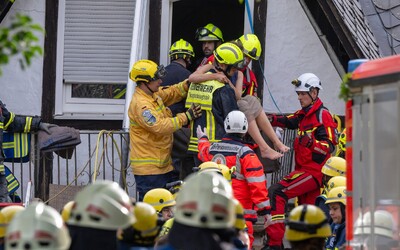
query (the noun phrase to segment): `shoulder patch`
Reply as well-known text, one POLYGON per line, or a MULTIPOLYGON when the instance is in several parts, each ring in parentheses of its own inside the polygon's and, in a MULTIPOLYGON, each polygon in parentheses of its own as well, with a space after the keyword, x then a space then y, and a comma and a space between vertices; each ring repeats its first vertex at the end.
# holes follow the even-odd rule
POLYGON ((156 122, 156 118, 151 112, 149 109, 147 109, 142 112, 142 116, 144 120, 148 125, 152 126, 156 122))

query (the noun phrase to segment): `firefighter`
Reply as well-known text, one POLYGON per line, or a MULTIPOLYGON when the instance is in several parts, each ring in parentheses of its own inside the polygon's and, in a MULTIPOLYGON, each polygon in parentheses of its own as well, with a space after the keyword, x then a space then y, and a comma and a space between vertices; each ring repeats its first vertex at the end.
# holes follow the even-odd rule
POLYGON ((117 241, 116 234, 118 229, 127 227, 133 224, 136 220, 132 211, 133 207, 130 198, 124 190, 120 187, 118 183, 106 180, 99 180, 85 187, 78 193, 74 199, 74 204, 71 210, 67 223, 72 240, 70 250, 81 249, 117 249, 117 241))
POLYGON ((338 149, 336 153, 336 157, 337 156, 344 158, 345 158, 346 150, 346 128, 344 128, 339 137, 338 144, 338 149))
POLYGON ((197 149, 198 139, 195 132, 199 124, 202 128, 207 127, 207 133, 211 142, 220 141, 225 133, 224 128, 224 120, 228 113, 234 110, 238 110, 237 104, 234 91, 229 85, 224 83, 229 81, 228 77, 234 74, 237 70, 243 66, 243 54, 240 48, 236 45, 232 43, 224 43, 217 48, 214 53, 216 59, 213 64, 213 68, 208 74, 192 74, 188 80, 192 82, 186 102, 186 107, 190 107, 192 104, 201 103, 203 116, 191 122, 191 134, 188 151, 193 155, 195 162, 195 168, 201 164, 197 156, 198 148, 197 149), (195 77, 195 79, 190 78, 195 77))
MULTIPOLYGON (((191 64, 191 62, 195 55, 192 45, 188 42, 182 39, 180 39, 171 45, 169 52, 169 56, 171 63, 165 67, 166 74, 162 79, 161 86, 170 86, 176 83, 183 81, 188 78, 191 73, 188 68, 191 64)), ((188 127, 183 126, 183 127, 174 132, 173 146, 172 151, 172 159, 175 170, 179 172, 180 176, 179 179, 183 180, 188 175, 191 173, 194 166, 193 157, 187 154, 187 146, 189 142, 190 130, 188 127)), ((186 99, 182 99, 181 101, 169 106, 173 116, 186 111, 185 104, 186 99)))
MULTIPOLYGON (((9 111, 5 106, 0 99, 0 202, 8 202, 8 197, 9 195, 7 182, 4 163, 5 158, 3 150, 3 131, 14 132, 21 132, 28 133, 34 131, 42 130, 49 134, 50 134, 49 128, 55 125, 42 122, 40 117, 25 116, 19 115, 9 111)), ((11 180, 11 181, 15 181, 15 177, 11 180)))
POLYGON ((169 219, 174 217, 174 208, 176 204, 176 202, 172 193, 166 189, 162 188, 157 188, 149 191, 145 194, 143 201, 144 202, 151 205, 156 211, 158 213, 159 217, 166 221, 169 219))
POLYGON ((235 236, 234 228, 235 218, 235 205, 231 185, 220 175, 214 172, 205 172, 201 174, 195 173, 188 176, 183 185, 177 198, 176 211, 173 224, 168 234, 168 244, 156 249, 211 249, 216 250, 229 249, 233 249, 232 241, 235 236))
POLYGON ((160 227, 159 218, 157 213, 155 209, 149 204, 142 202, 136 202, 134 205, 133 213, 136 220, 132 225, 127 228, 123 230, 119 230, 117 235, 118 241, 118 250, 129 250, 136 247, 143 250, 148 249, 153 249, 154 244, 156 238, 160 231, 160 227))
POLYGON ((4 239, 6 234, 6 230, 8 225, 10 222, 15 216, 15 215, 24 210, 24 208, 23 206, 15 205, 11 205, 6 207, 5 207, 0 210, 0 249, 3 250, 4 248, 4 239))
POLYGON ((138 83, 128 111, 130 122, 130 161, 137 186, 137 190, 139 194, 138 200, 142 201, 145 193, 151 189, 164 187, 168 183, 178 180, 178 176, 173 170, 171 155, 173 140, 173 133, 180 128, 201 115, 201 106, 192 104, 186 112, 180 113, 173 117, 171 111, 166 107, 185 98, 189 87, 189 82, 186 80, 167 88, 159 88, 162 81, 161 78, 165 76, 165 71, 164 67, 149 60, 139 60, 134 64, 130 73, 130 79, 138 83))
POLYGON ((377 210, 373 214, 374 218, 372 223, 371 212, 369 211, 364 214, 365 215, 359 217, 356 221, 354 229, 354 243, 352 243, 353 249, 367 249, 371 249, 372 243, 372 238, 373 236, 376 248, 374 249, 384 250, 397 249, 400 247, 399 243, 398 236, 396 236, 396 229, 395 220, 393 216, 390 212, 383 210, 377 210))
POLYGON ((296 79, 292 81, 300 103, 301 109, 290 115, 269 115, 270 122, 273 126, 284 127, 291 129, 297 129, 297 135, 294 141, 295 163, 295 170, 290 173, 277 183, 272 185, 269 189, 269 194, 271 202, 271 206, 272 224, 267 227, 266 231, 268 239, 265 249, 281 249, 282 241, 285 229, 284 225, 285 209, 288 200, 297 196, 299 204, 315 204, 315 199, 320 193, 320 188, 322 188, 322 179, 323 175, 321 170, 325 163, 330 157, 337 143, 336 136, 336 125, 329 111, 324 107, 322 102, 318 96, 319 92, 322 88, 320 80, 317 76, 311 73, 306 73, 301 75, 296 79))
POLYGON ((332 235, 329 236, 326 242, 325 246, 327 250, 337 250, 341 248, 345 244, 346 240, 345 230, 346 219, 345 215, 346 201, 346 189, 345 185, 340 187, 336 187, 330 190, 328 194, 327 199, 325 204, 329 206, 329 214, 332 221, 331 226, 332 235))
POLYGON ((222 32, 218 27, 211 23, 210 23, 205 26, 197 29, 196 32, 195 38, 202 43, 202 49, 204 57, 196 61, 194 69, 196 69, 201 66, 208 64, 212 64, 214 60, 214 58, 213 51, 224 42, 223 36, 222 32))
POLYGON ((264 216, 267 220, 270 213, 270 203, 268 197, 268 192, 266 188, 266 179, 263 171, 263 167, 257 156, 252 149, 245 145, 241 140, 246 133, 248 128, 247 118, 243 112, 236 110, 229 113, 225 120, 224 124, 226 133, 220 142, 210 143, 206 134, 199 126, 197 130, 197 135, 199 139, 199 158, 203 161, 209 161, 213 159, 220 159, 225 162, 228 167, 236 166, 236 170, 233 174, 232 186, 235 198, 239 201, 245 210, 244 215, 250 239, 250 249, 254 241, 253 230, 253 225, 257 220, 257 215, 264 216), (257 211, 253 208, 257 206, 257 211))
POLYGON ((327 194, 329 190, 328 185, 329 180, 333 177, 337 176, 341 176, 345 177, 346 175, 346 162, 343 158, 335 156, 331 156, 327 161, 322 168, 321 171, 323 173, 323 177, 322 181, 323 185, 323 189, 320 195, 316 198, 315 205, 321 208, 325 213, 328 218, 329 218, 329 209, 327 205, 325 203, 327 194))
POLYGON ((13 249, 17 250, 20 249, 65 250, 69 249, 71 238, 61 216, 55 209, 40 202, 39 202, 28 205, 23 211, 18 212, 10 223, 7 228, 5 244, 6 249, 13 249))
POLYGON ((327 219, 325 215, 322 210, 315 206, 306 204, 295 207, 290 213, 289 217, 286 223, 286 228, 285 237, 290 243, 292 250, 323 250, 326 238, 331 235, 331 230, 327 219))

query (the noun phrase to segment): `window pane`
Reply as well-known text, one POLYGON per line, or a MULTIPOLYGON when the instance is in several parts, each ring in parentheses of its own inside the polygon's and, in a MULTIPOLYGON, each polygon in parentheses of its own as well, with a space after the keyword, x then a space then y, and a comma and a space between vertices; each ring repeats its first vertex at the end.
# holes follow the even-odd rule
POLYGON ((124 84, 72 84, 72 97, 75 98, 90 98, 111 99, 125 99, 126 85, 124 84))

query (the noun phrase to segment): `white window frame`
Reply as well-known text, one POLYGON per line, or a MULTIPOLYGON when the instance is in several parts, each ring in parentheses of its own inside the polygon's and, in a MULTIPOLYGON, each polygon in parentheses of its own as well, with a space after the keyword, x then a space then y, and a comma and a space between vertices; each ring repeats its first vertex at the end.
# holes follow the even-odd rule
MULTIPOLYGON (((82 119, 105 120, 123 120, 124 117, 125 99, 112 99, 90 98, 75 98, 71 97, 72 91, 72 84, 66 83, 63 82, 64 55, 64 43, 65 21, 65 12, 66 0, 59 0, 58 19, 57 49, 56 70, 56 83, 55 110, 54 119, 72 119, 77 120, 82 119)), ((128 76, 125 83, 128 83, 128 76)))

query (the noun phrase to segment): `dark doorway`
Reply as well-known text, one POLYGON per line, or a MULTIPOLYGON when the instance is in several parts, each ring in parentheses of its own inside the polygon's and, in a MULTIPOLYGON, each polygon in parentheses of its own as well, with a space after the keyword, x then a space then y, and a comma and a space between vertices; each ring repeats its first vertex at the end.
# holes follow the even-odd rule
POLYGON ((244 27, 245 5, 233 0, 182 0, 173 3, 173 10, 171 44, 181 38, 191 43, 195 52, 196 58, 203 58, 201 47, 201 43, 195 40, 195 33, 197 28, 202 27, 210 23, 212 23, 221 29, 223 36, 225 42, 239 38, 244 33, 244 27))

